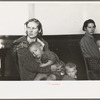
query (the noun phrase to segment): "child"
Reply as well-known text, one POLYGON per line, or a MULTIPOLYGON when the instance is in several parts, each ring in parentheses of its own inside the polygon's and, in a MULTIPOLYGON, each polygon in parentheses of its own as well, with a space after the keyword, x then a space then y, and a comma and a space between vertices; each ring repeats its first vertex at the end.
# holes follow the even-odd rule
POLYGON ((76 65, 73 63, 70 62, 65 65, 66 74, 68 75, 64 75, 63 79, 61 80, 75 80, 77 78, 76 74, 77 72, 76 65))
POLYGON ((96 42, 99 49, 100 52, 100 40, 97 40, 96 42))
MULTIPOLYGON (((39 63, 40 67, 50 67, 55 64, 55 68, 56 67, 56 63, 59 62, 59 59, 57 55, 53 52, 49 50, 43 51, 45 50, 41 50, 43 49, 40 43, 38 42, 33 42, 35 43, 31 43, 29 46, 29 50, 33 55, 36 59, 37 62, 39 63)), ((39 73, 38 75, 37 73, 37 77, 36 75, 35 80, 40 80, 44 78, 48 78, 46 77, 48 76, 52 73, 46 74, 39 73)), ((51 78, 55 80, 55 76, 54 75, 50 75, 52 76, 47 79, 51 79, 51 78)))

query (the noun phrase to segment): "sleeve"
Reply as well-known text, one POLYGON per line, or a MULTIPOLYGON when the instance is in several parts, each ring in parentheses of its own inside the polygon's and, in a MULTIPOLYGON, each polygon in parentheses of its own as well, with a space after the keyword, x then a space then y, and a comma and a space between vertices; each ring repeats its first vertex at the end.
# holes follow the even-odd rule
POLYGON ((44 51, 49 50, 49 45, 47 41, 46 42, 43 38, 41 39, 45 45, 44 47, 44 51))
POLYGON ((100 58, 100 53, 95 43, 95 42, 87 40, 87 39, 83 40, 82 40, 80 44, 82 52, 84 56, 96 58, 100 58))
POLYGON ((45 52, 48 57, 48 60, 50 60, 54 62, 54 64, 57 60, 57 55, 53 52, 49 50, 45 52))
POLYGON ((29 52, 27 48, 21 48, 23 49, 19 49, 18 52, 18 57, 19 67, 23 67, 27 69, 28 70, 33 73, 36 72, 41 72, 42 73, 47 72, 51 72, 51 67, 44 67, 46 68, 39 67, 39 65, 36 61, 32 54, 29 52))
POLYGON ((17 43, 17 42, 13 44, 13 48, 14 52, 15 52, 20 49, 25 47, 26 49, 28 46, 28 45, 26 41, 24 41, 17 43))
POLYGON ((88 52, 89 51, 88 48, 86 41, 81 40, 80 42, 80 46, 83 54, 85 57, 89 57, 90 56, 88 52))
POLYGON ((13 45, 12 46, 15 53, 18 49, 25 47, 29 46, 28 45, 28 43, 25 36, 23 36, 13 41, 13 45))

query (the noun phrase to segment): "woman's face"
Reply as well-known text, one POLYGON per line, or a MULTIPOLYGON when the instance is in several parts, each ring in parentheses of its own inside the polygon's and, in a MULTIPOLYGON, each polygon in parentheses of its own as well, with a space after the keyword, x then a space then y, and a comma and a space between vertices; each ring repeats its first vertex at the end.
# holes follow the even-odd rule
POLYGON ((93 34, 95 30, 94 23, 89 23, 87 27, 86 29, 85 27, 86 33, 93 34))
POLYGON ((32 39, 32 38, 36 38, 39 32, 38 26, 37 23, 33 22, 29 22, 26 29, 27 29, 27 33, 28 37, 32 39))

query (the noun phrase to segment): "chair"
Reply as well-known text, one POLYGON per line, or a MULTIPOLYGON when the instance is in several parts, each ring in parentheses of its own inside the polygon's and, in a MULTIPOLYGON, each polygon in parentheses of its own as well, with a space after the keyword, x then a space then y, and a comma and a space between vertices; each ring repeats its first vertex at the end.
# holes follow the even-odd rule
POLYGON ((89 80, 100 80, 100 59, 92 58, 84 58, 86 68, 87 74, 89 80))
POLYGON ((84 59, 86 70, 87 75, 87 79, 90 80, 91 79, 90 75, 91 71, 89 66, 87 62, 87 59, 83 57, 84 59))
MULTIPOLYGON (((83 52, 82 54, 84 59, 86 70, 88 80, 100 80, 100 59, 89 57, 88 58, 84 57, 83 52)), ((80 45, 81 53, 82 51, 81 47, 80 45)))

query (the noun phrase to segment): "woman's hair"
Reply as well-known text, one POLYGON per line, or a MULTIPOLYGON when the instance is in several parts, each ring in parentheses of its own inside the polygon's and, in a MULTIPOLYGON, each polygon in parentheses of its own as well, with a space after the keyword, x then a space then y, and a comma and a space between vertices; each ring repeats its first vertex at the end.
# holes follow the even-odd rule
MULTIPOLYGON (((31 22, 35 22, 38 26, 39 32, 37 36, 39 38, 41 38, 43 34, 42 24, 41 23, 38 19, 33 18, 31 19, 30 19, 26 22, 23 24, 27 27, 28 27, 28 23, 31 22)), ((27 30, 26 33, 27 35, 27 30)))
POLYGON ((89 19, 84 22, 82 30, 83 30, 84 32, 87 27, 89 23, 93 23, 94 24, 94 28, 96 28, 96 25, 94 21, 95 20, 89 19))

